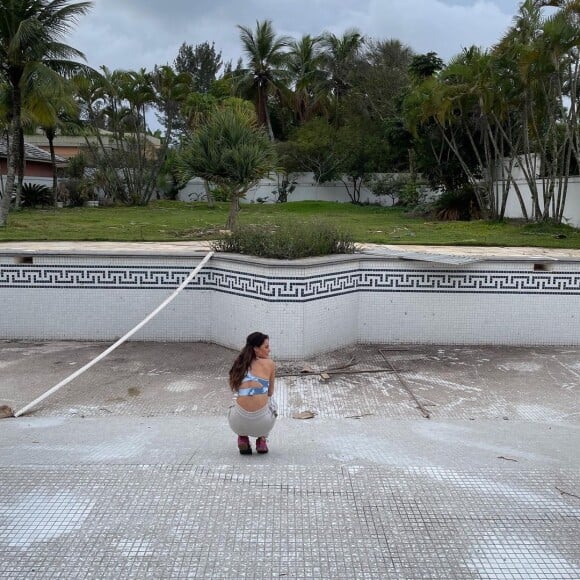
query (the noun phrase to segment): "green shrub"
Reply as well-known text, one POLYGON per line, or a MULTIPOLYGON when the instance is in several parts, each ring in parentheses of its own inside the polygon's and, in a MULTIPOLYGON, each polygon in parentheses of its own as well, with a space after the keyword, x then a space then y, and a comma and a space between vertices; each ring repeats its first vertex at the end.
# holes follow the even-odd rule
POLYGON ((61 193, 62 201, 73 207, 82 207, 89 197, 85 183, 85 179, 69 178, 69 179, 61 181, 61 193))
POLYGON ((24 183, 22 187, 22 194, 21 203, 22 207, 37 207, 39 206, 44 207, 52 205, 54 200, 53 199, 52 188, 45 185, 29 183, 24 183))
POLYGON ((448 221, 457 220, 468 221, 471 219, 478 219, 480 215, 475 194, 470 186, 458 190, 446 191, 435 201, 434 206, 435 215, 438 219, 448 221))
POLYGON ((425 188, 425 184, 423 181, 407 177, 402 180, 402 186, 399 193, 398 204, 404 207, 412 209, 421 210, 425 208, 428 196, 425 188))
POLYGON ((65 172, 66 176, 73 179, 80 179, 84 178, 86 169, 88 164, 85 155, 81 152, 76 155, 72 156, 68 159, 68 163, 65 172))
POLYGON ((350 235, 341 231, 333 225, 323 222, 308 222, 288 225, 274 229, 269 229, 263 226, 242 226, 213 243, 212 247, 215 251, 222 252, 237 253, 267 258, 282 259, 294 259, 325 255, 354 253, 355 245, 350 235))
POLYGON ((382 176, 376 176, 368 181, 367 186, 375 196, 381 196, 390 197, 392 205, 395 205, 399 200, 402 189, 406 186, 406 179, 403 177, 392 175, 384 175, 382 176))
POLYGON ((226 188, 219 186, 212 186, 212 191, 215 202, 225 202, 230 200, 230 195, 226 188))

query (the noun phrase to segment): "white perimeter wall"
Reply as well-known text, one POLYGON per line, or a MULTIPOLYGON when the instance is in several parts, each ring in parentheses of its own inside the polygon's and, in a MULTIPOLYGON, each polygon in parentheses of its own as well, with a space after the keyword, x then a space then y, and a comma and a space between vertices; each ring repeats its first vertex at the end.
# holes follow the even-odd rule
MULTIPOLYGON (((569 180, 563 222, 564 223, 580 229, 580 177, 571 177, 569 180)), ((511 218, 523 218, 521 207, 513 186, 512 186, 508 194, 508 199, 506 207, 506 217, 511 218)), ((531 196, 529 186, 525 180, 516 179, 529 216, 531 214, 531 196)), ((543 206, 543 198, 541 186, 541 181, 538 181, 538 189, 540 193, 540 205, 543 206)), ((501 194, 497 201, 501 201, 501 194)))
MULTIPOLYGON (((296 189, 288 197, 288 202, 301 201, 324 201, 351 202, 344 184, 340 181, 317 184, 312 172, 296 176, 296 189)), ((244 199, 248 203, 255 203, 260 198, 267 203, 272 203, 276 201, 276 195, 272 191, 277 189, 277 179, 263 179, 259 185, 249 191, 244 199)), ((206 198, 202 179, 196 179, 190 181, 187 185, 179 194, 179 201, 198 201, 206 198)), ((360 202, 384 205, 392 205, 392 198, 385 196, 376 196, 363 184, 361 191, 360 202)))

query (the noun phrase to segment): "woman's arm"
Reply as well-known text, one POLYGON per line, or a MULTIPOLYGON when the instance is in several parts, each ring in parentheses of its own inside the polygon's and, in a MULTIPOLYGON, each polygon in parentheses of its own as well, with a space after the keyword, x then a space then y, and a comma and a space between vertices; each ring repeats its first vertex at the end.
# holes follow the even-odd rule
POLYGON ((273 396, 275 388, 275 373, 276 367, 274 362, 272 360, 271 365, 271 367, 269 379, 269 384, 268 395, 269 397, 273 396))

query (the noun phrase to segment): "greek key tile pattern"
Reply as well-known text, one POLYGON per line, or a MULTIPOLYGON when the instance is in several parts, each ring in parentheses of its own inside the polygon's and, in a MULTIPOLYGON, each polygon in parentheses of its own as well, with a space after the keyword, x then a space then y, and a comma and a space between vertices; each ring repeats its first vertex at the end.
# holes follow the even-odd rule
MULTIPOLYGON (((485 271, 382 269, 361 268, 341 272, 297 277, 266 276, 213 267, 201 271, 189 286, 189 290, 212 290, 266 301, 287 302, 304 302, 343 295, 355 292, 524 294, 543 294, 580 295, 580 272, 531 272, 496 270, 485 271)), ((189 268, 177 267, 151 267, 85 266, 81 267, 16 265, 0 267, 0 288, 28 288, 123 289, 153 289, 166 290, 175 288, 183 281, 189 272, 189 268)))

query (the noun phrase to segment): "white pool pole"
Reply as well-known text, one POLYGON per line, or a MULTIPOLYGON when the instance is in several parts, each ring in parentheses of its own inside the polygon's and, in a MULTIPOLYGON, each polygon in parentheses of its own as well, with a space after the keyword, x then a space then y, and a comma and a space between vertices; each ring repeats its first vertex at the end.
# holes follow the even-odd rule
POLYGON ((14 417, 18 417, 24 414, 39 403, 79 376, 95 364, 104 358, 139 330, 170 303, 191 281, 211 258, 214 252, 213 251, 208 253, 198 265, 169 297, 136 326, 103 352, 84 366, 47 391, 42 395, 18 411, 14 413, 14 417))

